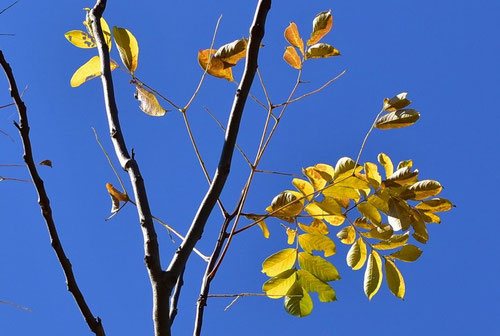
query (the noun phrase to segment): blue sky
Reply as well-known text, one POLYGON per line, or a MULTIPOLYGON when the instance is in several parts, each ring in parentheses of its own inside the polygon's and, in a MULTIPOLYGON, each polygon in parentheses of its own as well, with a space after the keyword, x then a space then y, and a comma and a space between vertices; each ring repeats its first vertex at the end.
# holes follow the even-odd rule
MULTIPOLYGON (((352 272, 345 264, 346 247, 338 243, 338 252, 332 259, 343 279, 333 284, 339 299, 336 303, 316 304, 312 315, 301 320, 287 315, 280 301, 260 297, 242 298, 225 313, 229 299, 211 299, 206 311, 205 335, 301 335, 306 332, 318 335, 362 334, 383 335, 408 334, 480 335, 500 333, 497 321, 499 313, 497 218, 494 193, 498 184, 499 115, 495 103, 500 91, 500 20, 500 2, 492 0, 476 1, 308 1, 273 1, 259 64, 273 102, 283 102, 293 83, 296 73, 280 59, 286 43, 281 34, 290 21, 296 21, 304 38, 309 34, 313 17, 322 10, 333 9, 334 29, 324 40, 340 50, 342 57, 311 62, 305 66, 303 93, 317 87, 346 68, 348 72, 329 89, 291 106, 263 161, 261 168, 292 173, 319 162, 334 164, 342 156, 354 156, 383 99, 406 90, 422 118, 413 128, 373 133, 361 159, 375 161, 377 153, 386 152, 396 161, 412 158, 422 177, 440 180, 445 188, 442 195, 458 205, 452 212, 442 216, 443 224, 430 226, 430 239, 419 262, 400 265, 408 287, 404 302, 392 296, 385 284, 370 303, 362 292, 363 271, 352 272)), ((28 85, 24 98, 28 107, 36 160, 51 159, 55 168, 40 167, 53 207, 56 222, 80 284, 95 313, 102 317, 108 335, 151 335, 149 282, 143 263, 142 239, 133 206, 127 206, 112 221, 104 222, 111 207, 104 183, 117 183, 90 130, 95 126, 108 150, 113 149, 108 139, 100 81, 95 79, 76 89, 69 86, 70 75, 96 52, 72 47, 63 36, 66 31, 83 28, 84 7, 93 7, 93 1, 22 1, 0 16, 0 33, 15 33, 14 37, 0 36, 1 48, 14 70, 20 88, 28 85)), ((51 248, 31 184, 5 181, 0 183, 0 299, 31 308, 31 313, 0 304, 0 333, 4 335, 89 335, 88 330, 65 286, 63 275, 51 248)), ((257 1, 154 1, 156 2, 110 1, 105 16, 109 24, 128 28, 137 36, 140 48, 138 77, 181 105, 190 97, 202 73, 196 61, 197 50, 209 47, 216 19, 223 14, 215 46, 246 36, 257 1)), ((134 148, 149 191, 153 212, 184 233, 207 187, 178 112, 170 112, 162 119, 147 117, 138 108, 126 75, 116 70, 114 78, 123 127, 129 148, 134 148)), ((270 221, 271 239, 265 240, 257 228, 237 237, 213 285, 212 293, 259 292, 266 276, 260 272, 262 260, 287 244, 278 221, 270 221)), ((236 86, 220 79, 208 78, 190 113, 193 129, 210 173, 215 170, 224 134, 204 110, 205 106, 225 123, 236 86)), ((203 266, 201 259, 192 256, 174 331, 176 335, 190 335, 203 266)), ((262 212, 276 194, 291 187, 289 177, 258 175, 246 208, 248 212, 262 212)), ((22 147, 11 121, 17 117, 13 108, 0 110, 0 129, 11 137, 0 135, 1 164, 21 163, 22 147)), ((257 105, 248 102, 238 143, 252 156, 263 114, 257 105)), ((231 176, 222 197, 230 205, 238 196, 249 170, 237 152, 231 176)), ((215 210, 199 248, 208 253, 217 234, 220 218, 215 210)), ((164 265, 176 247, 158 226, 164 265)), ((0 167, 0 176, 27 178, 25 169, 0 167)), ((0 93, 0 105, 10 103, 5 80, 0 93)), ((234 72, 237 79, 243 70, 240 64, 234 72)), ((252 91, 261 96, 258 85, 252 91)))

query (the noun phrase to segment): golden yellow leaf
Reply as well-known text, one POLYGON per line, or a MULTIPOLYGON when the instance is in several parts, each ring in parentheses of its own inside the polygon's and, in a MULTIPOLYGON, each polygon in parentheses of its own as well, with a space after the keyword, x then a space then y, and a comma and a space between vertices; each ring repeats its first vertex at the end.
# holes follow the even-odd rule
POLYGON ((405 293, 405 284, 404 279, 401 273, 395 264, 392 260, 387 259, 385 260, 386 280, 389 288, 392 293, 399 298, 403 300, 405 293))
POLYGON ((305 196, 307 196, 306 198, 310 201, 313 199, 314 189, 312 185, 309 182, 302 179, 295 178, 292 180, 292 184, 305 196))
POLYGON ((297 231, 287 227, 286 230, 287 238, 287 242, 290 246, 291 245, 295 242, 296 234, 297 236, 297 231))
POLYGON ((135 97, 140 103, 139 108, 145 113, 151 116, 160 117, 165 115, 167 111, 160 105, 154 93, 143 87, 139 84, 135 84, 136 88, 135 97))
POLYGON ((336 247, 334 242, 327 236, 319 234, 310 233, 307 233, 299 235, 298 240, 299 244, 302 248, 305 251, 312 254, 312 251, 323 251, 325 257, 327 257, 336 254, 336 247))
MULTIPOLYGON (((99 56, 94 56, 88 61, 75 71, 70 81, 71 87, 77 87, 89 80, 98 77, 102 74, 100 60, 99 56)), ((118 66, 112 59, 110 62, 111 72, 118 67, 118 66)))
POLYGON ((306 59, 323 58, 327 58, 331 57, 338 56, 340 55, 340 51, 331 45, 324 43, 319 43, 312 45, 307 49, 306 56, 305 54, 306 59))
POLYGON ((317 292, 318 296, 320 302, 331 302, 336 300, 336 296, 335 292, 331 286, 324 281, 321 280, 309 271, 304 269, 302 269, 297 271, 298 278, 305 292, 317 292))
POLYGON ((378 160, 379 162, 384 168, 386 174, 386 178, 387 178, 392 175, 394 171, 393 164, 390 158, 387 154, 383 153, 380 153, 378 156, 378 160))
POLYGON ((315 19, 313 21, 313 29, 310 37, 306 44, 309 46, 315 44, 321 40, 331 29, 333 25, 333 19, 331 11, 326 11, 320 13, 316 15, 315 19))
POLYGON ((355 229, 351 226, 350 225, 345 227, 337 233, 337 236, 342 243, 350 245, 353 244, 356 238, 356 233, 355 229))
POLYGON ((132 74, 136 71, 138 64, 138 60, 139 50, 138 43, 135 37, 129 30, 115 26, 113 29, 113 35, 118 48, 119 54, 122 62, 130 72, 132 74))
POLYGON ((413 109, 402 109, 394 112, 387 113, 379 118, 375 123, 375 127, 382 130, 394 129, 406 127, 410 126, 417 122, 420 117, 420 113, 413 109))
POLYGON ((360 236, 354 243, 349 250, 346 259, 348 266, 354 270, 358 270, 362 268, 365 263, 367 256, 367 248, 364 241, 360 236))
POLYGON ((225 67, 231 67, 237 64, 237 62, 246 56, 247 45, 249 39, 243 38, 224 45, 217 50, 214 55, 214 58, 221 60, 224 64, 225 67))
POLYGON ((384 226, 372 228, 370 231, 362 233, 361 234, 363 237, 376 239, 383 240, 389 239, 393 234, 393 230, 391 226, 389 225, 384 225, 384 226))
POLYGON ((379 212, 376 207, 375 207, 369 203, 365 202, 361 203, 360 202, 357 206, 358 211, 365 217, 370 220, 373 224, 377 225, 381 225, 382 218, 379 212))
POLYGON ((326 235, 329 233, 328 226, 321 220, 317 219, 313 219, 312 223, 309 226, 301 223, 298 223, 298 225, 304 232, 309 233, 314 233, 326 235))
POLYGON ((204 71, 207 70, 207 73, 215 77, 222 78, 232 82, 234 81, 231 67, 226 67, 223 61, 217 58, 212 57, 218 51, 214 49, 207 49, 198 51, 198 60, 199 64, 204 71))
POLYGON ((408 262, 412 262, 415 261, 421 256, 422 252, 418 247, 408 244, 410 245, 405 245, 399 250, 389 255, 389 257, 398 259, 402 261, 408 262))
POLYGON ((385 111, 392 112, 403 108, 406 107, 411 104, 411 101, 406 98, 407 96, 407 92, 403 92, 391 98, 385 98, 384 101, 383 107, 385 111))
POLYGON ((114 213, 119 210, 120 206, 120 201, 127 202, 129 201, 128 195, 117 190, 112 184, 108 183, 106 183, 106 188, 112 200, 112 206, 111 213, 114 213))
POLYGON ((378 172, 378 168, 376 164, 370 162, 366 162, 364 166, 364 168, 368 181, 375 189, 379 187, 381 183, 381 177, 379 173, 378 172))
POLYGON ((331 166, 331 165, 320 163, 319 163, 314 166, 314 170, 316 170, 322 177, 326 182, 332 182, 334 177, 334 167, 331 166))
POLYGON ((290 66, 298 70, 302 68, 302 62, 296 50, 293 46, 287 46, 284 53, 283 58, 290 66))
POLYGON ((365 293, 370 301, 377 292, 380 288, 383 276, 382 273, 382 268, 381 257, 374 249, 370 254, 364 276, 364 289, 365 293))
POLYGON ((73 30, 66 33, 65 34, 65 38, 71 43, 77 47, 82 48, 95 48, 96 46, 95 39, 89 34, 83 31, 79 30, 73 30))
POLYGON ((293 222, 295 217, 301 213, 302 211, 304 201, 301 193, 289 190, 286 190, 275 197, 272 201, 270 206, 266 208, 266 211, 271 214, 271 216, 279 218, 289 222, 293 222))
POLYGON ((265 216, 263 216, 252 214, 246 214, 245 217, 256 222, 256 223, 262 231, 263 235, 266 239, 269 238, 270 234, 268 227, 264 220, 265 216))
POLYGON ((364 217, 358 217, 360 218, 356 218, 353 224, 357 227, 360 228, 368 230, 371 230, 376 227, 371 223, 364 217))
POLYGON ((416 205, 415 208, 422 211, 427 212, 443 212, 451 210, 453 208, 453 204, 448 200, 443 198, 432 198, 434 199, 425 200, 416 205))
POLYGON ((297 47, 301 52, 303 56, 304 54, 304 43, 299 33, 297 25, 294 22, 290 22, 289 26, 285 29, 284 34, 285 39, 293 46, 297 47))
POLYGON ((406 191, 401 194, 401 197, 405 199, 422 200, 428 197, 434 196, 438 194, 442 191, 442 186, 438 181, 430 180, 424 180, 415 183, 409 187, 406 191))
POLYGON ((263 263, 262 268, 262 272, 271 277, 276 276, 279 274, 292 268, 296 261, 297 257, 297 253, 296 249, 291 248, 287 248, 280 251, 274 254, 267 258, 263 263))
POLYGON ((387 250, 397 248, 402 246, 406 244, 408 240, 409 236, 409 235, 408 231, 407 233, 399 235, 394 235, 390 238, 388 239, 372 245, 373 249, 383 250, 387 250))
POLYGON ((290 288, 296 281, 296 269, 291 269, 283 272, 273 277, 264 283, 262 289, 266 294, 269 298, 276 299, 280 298, 286 295, 290 288))
POLYGON ((419 172, 418 170, 411 171, 411 167, 406 167, 400 168, 388 177, 384 183, 385 187, 395 187, 406 186, 411 185, 417 181, 419 172))
POLYGON ((327 182, 324 177, 319 171, 314 168, 316 167, 308 167, 304 169, 303 170, 303 174, 308 177, 309 180, 313 186, 315 190, 319 190, 323 188, 326 184, 327 182))

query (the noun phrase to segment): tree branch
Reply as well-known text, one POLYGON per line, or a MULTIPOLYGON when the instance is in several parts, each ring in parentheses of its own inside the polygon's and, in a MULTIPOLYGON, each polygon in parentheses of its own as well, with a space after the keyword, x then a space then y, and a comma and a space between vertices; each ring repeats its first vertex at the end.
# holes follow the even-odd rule
POLYGON ((152 288, 153 296, 153 317, 155 336, 161 336, 170 335, 169 310, 169 298, 171 290, 165 286, 165 272, 162 270, 158 243, 143 177, 140 172, 138 164, 134 158, 129 155, 121 128, 115 98, 110 66, 110 59, 108 47, 105 43, 100 20, 106 6, 106 0, 97 0, 95 5, 89 13, 89 17, 92 22, 92 28, 101 62, 103 91, 110 134, 116 155, 123 169, 127 171, 133 188, 134 197, 137 203, 137 209, 144 242, 145 262, 152 288))
POLYGON ((38 196, 38 202, 48 230, 51 241, 51 245, 55 252, 65 275, 67 286, 78 306, 87 324, 93 333, 98 336, 104 336, 105 332, 100 318, 94 316, 77 284, 72 268, 71 262, 67 257, 61 243, 53 217, 49 199, 44 186, 44 182, 39 175, 33 157, 31 142, 29 135, 30 130, 26 107, 20 96, 12 69, 5 59, 1 50, 0 53, 0 63, 5 73, 10 86, 10 93, 17 107, 19 118, 19 123, 14 122, 19 131, 23 143, 24 151, 23 157, 35 186, 38 196))

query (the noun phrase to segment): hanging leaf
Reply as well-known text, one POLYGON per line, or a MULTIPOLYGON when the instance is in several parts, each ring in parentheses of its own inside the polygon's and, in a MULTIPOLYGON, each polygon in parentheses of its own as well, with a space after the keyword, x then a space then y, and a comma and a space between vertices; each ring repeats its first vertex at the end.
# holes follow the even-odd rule
POLYGON ((338 56, 340 55, 340 51, 332 46, 328 44, 324 43, 318 43, 311 46, 307 49, 306 56, 307 59, 322 58, 327 58, 331 57, 338 56))
POLYGON ((290 288, 296 281, 296 269, 290 269, 281 273, 270 279, 264 283, 262 289, 266 294, 270 298, 277 299, 282 297, 286 295, 290 288))
POLYGON ((112 184, 108 183, 106 183, 106 188, 112 200, 112 207, 111 212, 112 214, 119 210, 120 206, 120 201, 127 202, 129 201, 128 195, 117 190, 112 184))
POLYGON ((298 270, 297 275, 301 285, 305 292, 317 292, 320 302, 331 302, 336 300, 336 296, 335 292, 331 286, 323 281, 322 281, 312 274, 306 270, 298 270))
POLYGON ((317 219, 313 219, 312 223, 309 226, 304 224, 298 223, 298 225, 304 232, 309 233, 315 233, 319 234, 326 235, 329 233, 328 226, 321 220, 317 219))
POLYGON ((291 248, 287 248, 280 251, 272 255, 265 260, 262 265, 262 272, 271 277, 276 276, 281 273, 292 268, 296 261, 297 253, 296 249, 291 248))
POLYGON ((382 280, 382 265, 380 256, 374 249, 370 254, 364 276, 364 292, 370 301, 377 292, 380 288, 382 280))
POLYGON ((408 231, 407 233, 399 235, 394 235, 390 238, 388 239, 372 245, 373 249, 383 250, 387 250, 397 248, 402 246, 406 244, 408 240, 409 236, 409 235, 408 231))
POLYGON ((262 231, 263 235, 266 239, 269 238, 270 234, 268 227, 264 220, 265 216, 261 216, 253 214, 246 214, 245 217, 255 222, 257 222, 256 223, 262 231))
POLYGON ((365 263, 367 256, 367 250, 366 245, 361 236, 351 247, 347 254, 346 259, 348 266, 354 270, 358 270, 362 268, 365 263))
POLYGON ((287 239, 287 243, 290 245, 291 245, 295 242, 296 234, 297 236, 297 231, 290 228, 286 228, 287 239))
POLYGON ((52 162, 51 160, 44 160, 40 162, 39 165, 47 166, 51 168, 53 167, 52 162))
POLYGON ((74 45, 79 48, 83 48, 86 49, 91 48, 95 48, 96 46, 95 39, 89 34, 83 31, 79 30, 71 30, 73 31, 69 31, 64 35, 67 40, 74 45))
POLYGON ((430 212, 425 212, 418 210, 420 215, 425 222, 426 223, 437 223, 437 224, 441 223, 441 218, 434 213, 430 212))
POLYGON ((392 227, 394 231, 406 230, 413 223, 413 219, 411 213, 411 209, 406 202, 391 197, 388 202, 389 207, 388 216, 388 222, 392 227))
MULTIPOLYGON (((98 77, 102 74, 100 60, 99 56, 94 56, 88 61, 75 71, 70 81, 71 87, 77 87, 86 82, 94 78, 98 77)), ((118 67, 118 66, 112 59, 110 62, 111 72, 118 67)))
POLYGON ((320 251, 324 252, 324 256, 327 257, 334 255, 336 252, 336 247, 334 242, 328 237, 324 235, 310 233, 307 233, 299 235, 298 240, 299 244, 304 251, 311 253, 314 251, 320 251))
POLYGON ((281 193, 275 197, 272 201, 270 206, 266 208, 266 211, 271 214, 271 216, 279 218, 289 222, 293 222, 295 217, 302 212, 303 204, 303 199, 301 194, 297 192, 288 190, 281 193))
POLYGON ((386 280, 389 288, 392 293, 399 298, 403 300, 405 293, 405 284, 404 279, 401 273, 393 261, 387 259, 385 260, 386 280))
POLYGON ((222 78, 232 82, 234 81, 232 71, 230 67, 226 67, 223 61, 212 56, 218 51, 214 49, 206 49, 198 51, 198 60, 199 64, 204 71, 207 70, 207 73, 215 77, 222 78))
POLYGON ((390 158, 387 154, 383 153, 380 153, 378 156, 378 161, 384 168, 386 174, 386 178, 387 178, 392 175, 394 171, 393 164, 390 158))
POLYGON ((291 46, 287 46, 284 53, 283 58, 290 66, 298 70, 302 69, 302 62, 295 48, 291 46))
POLYGON ((308 46, 315 44, 321 40, 325 35, 329 33, 333 25, 333 19, 331 11, 325 11, 320 13, 316 15, 315 19, 313 21, 313 27, 311 35, 307 43, 308 46))
POLYGON ((415 261, 421 256, 422 252, 419 248, 415 246, 410 244, 411 245, 405 245, 399 250, 389 255, 389 257, 395 258, 406 262, 413 262, 415 261))
POLYGON ((136 91, 134 95, 135 97, 140 103, 139 108, 145 113, 151 116, 160 117, 165 115, 167 111, 160 105, 154 93, 151 92, 136 82, 136 91))
POLYGON ((378 168, 376 164, 369 162, 364 163, 364 168, 368 181, 373 188, 377 189, 380 185, 382 180, 380 175, 378 172, 378 168))
POLYGON ((341 278, 335 266, 323 258, 319 256, 314 256, 306 252, 300 252, 298 255, 299 264, 301 268, 307 271, 313 275, 318 279, 324 282, 328 282, 338 280, 341 278))
POLYGON ((413 109, 402 109, 394 112, 391 112, 380 117, 376 122, 375 127, 382 130, 393 129, 401 128, 410 126, 417 122, 420 117, 420 113, 413 109))
POLYGON ((375 207, 369 203, 365 202, 357 204, 357 208, 360 213, 374 224, 376 225, 380 225, 382 220, 382 218, 379 212, 376 207, 375 207))
POLYGON ((347 226, 340 230, 337 234, 337 236, 343 244, 347 244, 349 245, 353 244, 356 238, 356 232, 353 226, 347 226))
POLYGON ((139 50, 138 43, 135 37, 129 30, 115 26, 113 29, 113 35, 118 48, 119 54, 122 62, 130 72, 133 75, 137 68, 138 64, 138 60, 139 50))
POLYGON ((248 40, 249 39, 243 38, 224 45, 217 50, 214 55, 214 58, 221 60, 224 64, 224 67, 231 67, 237 64, 237 62, 246 56, 248 40))
POLYGON ((432 198, 434 199, 425 200, 416 205, 415 208, 419 210, 431 212, 443 212, 451 210, 453 208, 453 204, 448 200, 443 198, 432 198))
POLYGON ((309 182, 302 179, 295 178, 292 180, 292 184, 305 196, 306 196, 307 200, 311 201, 313 199, 314 189, 312 185, 309 182))
POLYGON ((308 315, 312 312, 313 307, 313 303, 311 298, 307 291, 304 291, 300 283, 300 281, 296 281, 289 290, 285 298, 284 302, 285 310, 290 314, 299 317, 304 317, 308 315))
POLYGON ((429 237, 426 225, 423 221, 416 221, 412 223, 412 225, 414 232, 412 236, 418 241, 424 244, 428 242, 429 237))
POLYGON ((442 186, 438 181, 430 180, 424 180, 415 183, 406 190, 401 196, 401 197, 405 199, 422 200, 426 198, 434 196, 438 194, 442 191, 442 186))
POLYGON ((293 46, 297 47, 301 52, 303 56, 304 54, 304 43, 299 33, 297 25, 294 22, 290 22, 289 26, 285 29, 284 34, 285 39, 293 46))
POLYGON ((391 98, 385 98, 384 101, 383 107, 385 111, 389 112, 393 112, 400 109, 404 108, 411 104, 411 101, 406 98, 407 96, 407 92, 403 92, 391 98))

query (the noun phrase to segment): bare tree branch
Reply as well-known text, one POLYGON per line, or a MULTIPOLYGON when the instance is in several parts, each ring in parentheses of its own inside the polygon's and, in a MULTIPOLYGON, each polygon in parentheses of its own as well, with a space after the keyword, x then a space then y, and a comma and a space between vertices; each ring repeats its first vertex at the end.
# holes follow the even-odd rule
POLYGON ((111 139, 118 159, 122 168, 128 172, 137 204, 137 209, 144 242, 145 262, 152 288, 153 296, 153 313, 154 331, 156 336, 163 336, 170 335, 169 310, 169 299, 172 288, 165 286, 166 282, 165 272, 162 270, 158 243, 143 177, 140 172, 138 164, 133 156, 129 155, 121 128, 118 113, 118 108, 116 104, 110 66, 110 60, 109 51, 104 39, 100 20, 106 6, 106 0, 97 0, 95 5, 89 13, 89 17, 92 22, 92 28, 96 42, 101 62, 103 91, 107 116, 111 139))
POLYGON ((66 255, 63 247, 61 243, 53 217, 49 199, 44 186, 44 182, 39 175, 33 157, 32 148, 29 133, 30 129, 28 119, 26 107, 20 96, 12 69, 5 59, 1 50, 0 53, 0 63, 5 73, 10 86, 10 93, 17 107, 19 118, 19 123, 14 123, 18 129, 23 143, 24 151, 23 157, 35 186, 38 196, 38 202, 43 216, 45 220, 51 241, 51 245, 55 252, 66 278, 67 287, 73 296, 85 320, 92 332, 99 336, 104 336, 105 332, 100 318, 94 316, 77 284, 72 268, 72 264, 66 255))

